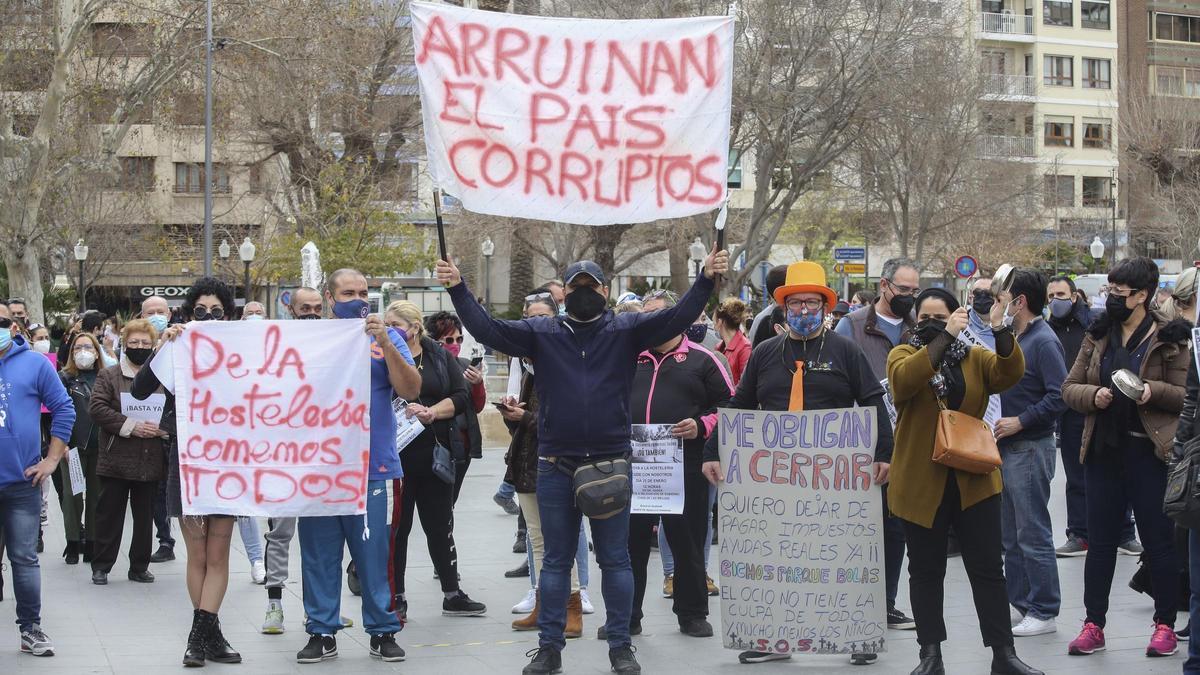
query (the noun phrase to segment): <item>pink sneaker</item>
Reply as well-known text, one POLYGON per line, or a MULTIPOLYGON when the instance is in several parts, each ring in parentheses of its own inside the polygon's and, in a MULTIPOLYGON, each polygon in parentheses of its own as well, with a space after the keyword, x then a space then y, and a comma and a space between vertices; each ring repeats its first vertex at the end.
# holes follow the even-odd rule
POLYGON ((1147 657, 1161 657, 1174 655, 1177 651, 1177 638, 1172 627, 1165 624, 1157 623, 1146 651, 1147 657))
POLYGON ((1090 655, 1097 651, 1102 651, 1106 649, 1103 629, 1089 621, 1084 623, 1083 627, 1077 638, 1072 641, 1069 645, 1068 653, 1071 655, 1090 655))

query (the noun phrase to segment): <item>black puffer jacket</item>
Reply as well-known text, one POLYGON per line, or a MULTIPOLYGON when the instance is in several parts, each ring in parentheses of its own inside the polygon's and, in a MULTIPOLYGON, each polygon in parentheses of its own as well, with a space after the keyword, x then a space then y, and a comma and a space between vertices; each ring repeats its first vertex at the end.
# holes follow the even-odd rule
POLYGON ((91 397, 97 375, 96 371, 82 371, 77 375, 72 375, 64 371, 60 372, 60 377, 71 398, 76 414, 75 421, 70 441, 70 445, 82 452, 95 452, 99 446, 98 427, 92 420, 89 410, 91 397))
POLYGON ((1186 392, 1174 441, 1172 460, 1177 461, 1183 459, 1187 454, 1200 452, 1200 442, 1189 448, 1189 442, 1198 436, 1197 421, 1198 399, 1200 399, 1200 378, 1198 374, 1195 358, 1190 361, 1186 384, 1186 392))
POLYGON ((519 401, 526 403, 524 415, 519 422, 504 420, 512 435, 510 445, 505 457, 507 468, 504 480, 515 486, 516 493, 527 494, 535 493, 537 482, 538 443, 537 412, 538 402, 533 375, 526 372, 522 377, 519 401))

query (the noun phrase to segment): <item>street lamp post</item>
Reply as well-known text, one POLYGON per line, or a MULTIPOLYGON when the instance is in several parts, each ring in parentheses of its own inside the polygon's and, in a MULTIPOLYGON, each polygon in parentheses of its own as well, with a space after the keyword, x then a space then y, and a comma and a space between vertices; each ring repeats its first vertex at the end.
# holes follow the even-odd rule
POLYGON ((1093 273, 1095 273, 1099 263, 1103 257, 1105 252, 1105 246, 1098 235, 1096 235, 1090 245, 1090 253, 1093 258, 1093 273))
POLYGON ((693 263, 695 277, 699 278, 701 271, 701 265, 707 252, 707 248, 702 242, 700 237, 696 237, 689 247, 689 255, 690 259, 693 263))
POLYGON ((238 248, 239 256, 244 265, 244 296, 247 303, 250 301, 250 266, 255 257, 256 247, 247 235, 238 248))
POLYGON ((74 255, 79 267, 79 293, 80 313, 86 312, 86 289, 84 273, 84 264, 88 257, 89 249, 82 238, 80 238, 74 248, 74 255))
POLYGON ((218 254, 221 260, 221 268, 225 270, 228 259, 231 254, 231 248, 227 239, 223 238, 220 245, 218 247, 218 254))
POLYGON ((203 263, 205 276, 212 276, 212 268, 212 217, 213 207, 212 184, 213 171, 212 162, 213 127, 212 118, 213 93, 212 88, 213 53, 212 14, 212 0, 206 0, 205 79, 205 105, 204 164, 204 213, 203 228, 204 250, 203 263))
POLYGON ((490 261, 495 251, 495 243, 487 236, 481 244, 481 252, 484 258, 485 274, 484 273, 485 283, 485 306, 490 309, 490 293, 491 289, 490 268, 490 261))

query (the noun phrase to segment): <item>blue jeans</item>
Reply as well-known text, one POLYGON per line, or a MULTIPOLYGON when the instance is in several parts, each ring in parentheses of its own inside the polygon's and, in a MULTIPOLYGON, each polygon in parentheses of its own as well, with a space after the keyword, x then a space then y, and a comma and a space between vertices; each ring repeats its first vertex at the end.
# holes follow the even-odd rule
POLYGON ((343 550, 348 546, 362 587, 362 612, 364 628, 368 634, 376 635, 399 632, 402 626, 397 615, 388 609, 391 599, 388 575, 390 533, 387 523, 387 500, 386 481, 371 480, 367 485, 367 515, 300 517, 297 524, 301 551, 304 607, 307 617, 306 630, 311 634, 334 635, 342 626, 340 610, 343 550), (365 526, 369 526, 370 532, 368 537, 365 526))
MULTIPOLYGON (((588 561, 588 541, 585 527, 581 521, 578 547, 576 552, 575 561, 581 589, 587 589, 589 580, 588 561)), ((533 556, 533 548, 527 533, 526 537, 527 549, 527 560, 530 571, 530 578, 531 588, 537 588, 537 572, 533 556)))
MULTIPOLYGON (((1200 532, 1191 529, 1188 534, 1189 547, 1190 599, 1190 620, 1193 627, 1200 629, 1200 532)), ((1200 675, 1200 630, 1193 630, 1189 636, 1188 645, 1188 656, 1183 666, 1183 675, 1200 675)))
POLYGON ((237 518, 239 531, 248 560, 252 563, 263 560, 263 540, 259 526, 256 518, 243 516, 237 518))
MULTIPOLYGON (((540 582, 541 604, 538 620, 540 647, 561 651, 565 646, 566 607, 570 590, 570 571, 577 552, 582 515, 575 504, 572 479, 546 459, 538 459, 537 498, 541 517, 545 551, 540 582)), ((596 559, 602 573, 601 587, 607 614, 606 624, 609 648, 616 648, 631 645, 629 630, 633 598, 633 575, 628 547, 629 509, 622 513, 603 520, 590 520, 596 559)))
POLYGON ((1042 620, 1054 618, 1060 613, 1061 596, 1051 520, 1048 508, 1051 481, 1054 475, 1057 458, 1054 436, 1050 434, 1040 438, 1011 441, 1002 445, 1002 475, 1004 484, 1002 502, 1002 542, 1005 554, 1005 573, 1009 603, 1020 611, 1042 620))
POLYGON ((515 485, 506 481, 502 481, 498 487, 496 494, 503 498, 511 500, 515 498, 516 490, 515 485))
MULTIPOLYGON (((664 577, 673 576, 675 567, 674 557, 660 521, 657 536, 664 577)), ((712 520, 710 514, 707 531, 707 538, 703 546, 705 570, 708 570, 712 537, 712 520)), ((716 487, 710 485, 709 496, 709 511, 711 512, 717 493, 716 487)))
POLYGON ((41 503, 41 490, 27 481, 0 488, 0 526, 3 532, 5 550, 12 565, 13 590, 16 600, 17 624, 22 630, 41 623, 40 570, 38 556, 36 550, 40 523, 41 503))

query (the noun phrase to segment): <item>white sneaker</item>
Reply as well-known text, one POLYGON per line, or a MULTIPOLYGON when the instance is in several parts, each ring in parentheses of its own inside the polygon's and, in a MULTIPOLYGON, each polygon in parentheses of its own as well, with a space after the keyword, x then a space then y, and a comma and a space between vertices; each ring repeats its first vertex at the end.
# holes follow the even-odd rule
POLYGON ((580 588, 580 595, 582 607, 582 613, 586 615, 595 613, 595 608, 591 602, 586 588, 580 588))
POLYGON ((1012 632, 1015 637, 1028 637, 1056 632, 1055 619, 1040 620, 1030 615, 1026 615, 1022 621, 1012 628, 1012 632))
POLYGON ((536 594, 536 590, 531 588, 523 600, 513 606, 512 611, 513 614, 528 614, 532 612, 536 605, 537 596, 536 594))
POLYGON ((261 585, 265 583, 266 571, 264 561, 260 560, 256 560, 252 564, 250 573, 253 583, 261 585))

